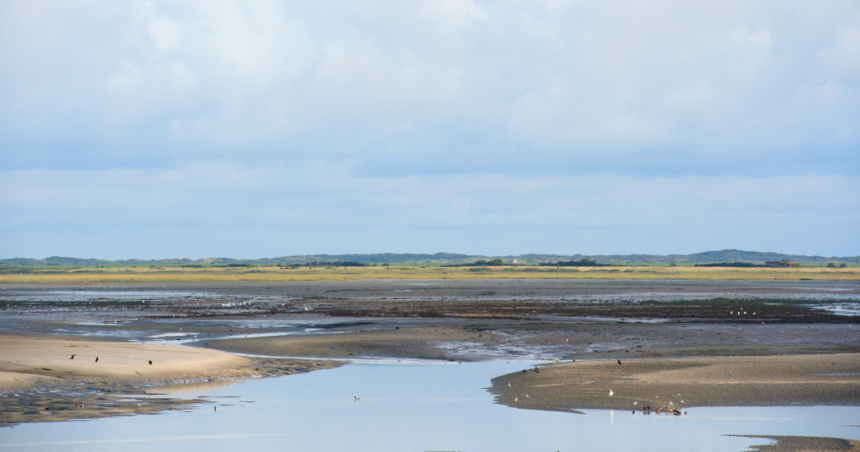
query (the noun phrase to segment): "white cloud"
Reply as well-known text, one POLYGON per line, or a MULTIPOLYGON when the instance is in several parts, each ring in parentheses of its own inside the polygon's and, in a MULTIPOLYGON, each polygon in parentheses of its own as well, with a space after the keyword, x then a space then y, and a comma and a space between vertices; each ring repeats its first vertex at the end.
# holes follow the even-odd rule
MULTIPOLYGON (((802 243, 834 248, 838 240, 857 250, 846 220, 856 209, 857 148, 860 142, 860 6, 852 0, 800 4, 775 0, 696 3, 679 0, 600 2, 577 0, 522 1, 432 0, 410 2, 257 0, 45 1, 8 0, 0 4, 0 154, 3 251, 23 232, 67 215, 73 228, 125 227, 199 229, 203 218, 226 231, 257 222, 279 232, 287 222, 312 229, 345 222, 362 225, 367 251, 385 241, 375 232, 388 223, 387 237, 413 244, 423 230, 442 250, 471 245, 466 235, 498 221, 521 233, 521 246, 545 244, 525 233, 536 225, 557 224, 626 253, 645 242, 652 252, 675 237, 695 238, 690 230, 707 228, 716 247, 722 237, 756 237, 782 251, 777 239, 793 246, 798 238, 768 233, 758 225, 774 221, 796 221, 831 238, 803 237, 802 243), (109 193, 104 205, 87 201, 109 193), (31 180, 54 180, 40 186, 31 180)), ((352 243, 349 228, 326 230, 344 244, 352 243)), ((474 247, 489 246, 505 234, 499 231, 474 247)))
POLYGON ((832 70, 841 75, 850 76, 855 76, 860 74, 860 26, 846 26, 836 31, 836 37, 834 45, 826 47, 820 51, 819 55, 822 61, 832 70))
POLYGON ((702 80, 694 84, 680 87, 672 91, 666 98, 665 103, 671 108, 682 110, 688 114, 704 110, 708 110, 712 103, 717 100, 719 96, 719 92, 712 87, 708 81, 702 80))
POLYGON ((152 39, 156 48, 161 51, 167 51, 175 49, 179 46, 182 33, 182 24, 175 20, 170 18, 160 18, 148 25, 147 32, 152 39))
POLYGON ((490 20, 490 16, 489 12, 479 5, 470 0, 424 0, 421 7, 423 14, 435 23, 438 28, 446 33, 460 32, 470 29, 475 22, 482 22, 490 20))
MULTIPOLYGON (((343 142, 317 151, 337 155, 339 149, 372 136, 382 137, 392 122, 411 125, 450 143, 446 121, 472 121, 485 143, 496 141, 501 130, 536 153, 556 153, 559 145, 582 152, 676 146, 691 149, 730 148, 790 135, 798 125, 781 122, 799 91, 827 80, 851 90, 857 89, 856 70, 860 61, 856 4, 840 1, 821 8, 817 15, 790 15, 794 6, 774 1, 753 5, 743 2, 692 5, 673 0, 648 3, 522 2, 479 3, 471 0, 437 0, 391 5, 366 0, 348 8, 274 0, 152 1, 114 5, 94 0, 76 7, 40 8, 26 1, 7 1, 0 23, 4 74, 0 86, 9 101, 1 116, 33 124, 46 121, 42 111, 49 108, 58 123, 66 115, 88 118, 96 135, 113 128, 119 116, 129 121, 126 140, 188 148, 213 145, 218 137, 255 135, 254 144, 329 140, 335 127, 343 142), (147 136, 135 135, 135 123, 146 124, 147 136)), ((798 136, 822 136, 816 108, 803 113, 809 132, 798 136)), ((831 125, 837 129, 852 128, 856 118, 848 116, 831 125)), ((798 138, 793 147, 812 145, 798 138)), ((385 143, 365 143, 384 149, 385 143)))

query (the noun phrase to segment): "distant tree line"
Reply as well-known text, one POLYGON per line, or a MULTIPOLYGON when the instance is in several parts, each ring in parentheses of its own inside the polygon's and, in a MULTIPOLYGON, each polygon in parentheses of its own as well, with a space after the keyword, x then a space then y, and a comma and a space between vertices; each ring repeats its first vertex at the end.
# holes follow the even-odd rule
POLYGON ((744 268, 755 267, 764 267, 764 265, 747 262, 718 262, 715 263, 696 264, 695 267, 740 267, 744 268))
MULTIPOLYGON (((241 263, 211 264, 196 264, 180 265, 180 267, 187 268, 201 268, 210 267, 233 268, 271 267, 286 268, 315 267, 362 267, 374 265, 372 264, 348 261, 313 261, 315 262, 285 264, 281 263, 277 264, 265 263, 267 264, 241 263)), ((154 268, 156 266, 150 266, 154 268)))
POLYGON ((612 264, 606 264, 597 262, 595 259, 583 258, 577 261, 572 260, 566 261, 559 261, 555 263, 540 263, 539 266, 548 266, 571 267, 586 267, 609 266, 615 266, 612 264))
POLYGON ((469 263, 453 264, 441 265, 441 267, 479 267, 494 266, 513 265, 507 263, 503 260, 499 258, 491 260, 480 260, 473 262, 469 263))
POLYGON ((284 268, 315 267, 361 267, 370 266, 371 264, 359 262, 347 261, 326 261, 322 262, 315 262, 287 264, 280 264, 277 266, 284 268))

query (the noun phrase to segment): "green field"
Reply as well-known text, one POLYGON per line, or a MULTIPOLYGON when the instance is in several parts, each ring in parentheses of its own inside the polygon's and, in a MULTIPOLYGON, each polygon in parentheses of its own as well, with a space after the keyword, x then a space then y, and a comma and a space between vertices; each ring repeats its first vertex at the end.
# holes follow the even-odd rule
POLYGON ((415 265, 400 265, 395 266, 284 268, 273 266, 233 267, 109 266, 64 267, 60 266, 36 267, 12 267, 0 268, 0 284, 67 284, 185 282, 296 281, 409 279, 604 279, 675 280, 732 280, 815 281, 860 281, 860 267, 839 268, 813 267, 789 268, 725 268, 680 266, 676 267, 655 266, 569 267, 508 266, 500 267, 442 267, 423 264, 415 265))

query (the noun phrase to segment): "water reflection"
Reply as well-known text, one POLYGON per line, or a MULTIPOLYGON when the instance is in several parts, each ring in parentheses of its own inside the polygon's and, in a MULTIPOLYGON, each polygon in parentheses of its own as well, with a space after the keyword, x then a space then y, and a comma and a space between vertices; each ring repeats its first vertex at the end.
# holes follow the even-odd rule
POLYGON ((521 410, 493 404, 492 396, 484 390, 491 378, 528 366, 532 363, 485 362, 472 364, 398 365, 358 364, 307 374, 249 381, 232 385, 187 387, 182 395, 187 397, 206 396, 219 406, 216 412, 211 404, 194 411, 80 422, 31 424, 0 430, 0 450, 157 450, 161 452, 194 450, 399 451, 459 450, 464 451, 570 451, 577 450, 662 451, 669 449, 705 451, 744 450, 747 446, 767 440, 723 436, 728 434, 829 436, 860 439, 860 428, 848 426, 860 420, 860 407, 693 408, 688 416, 647 416, 619 411, 586 410, 584 415, 578 414, 521 410))

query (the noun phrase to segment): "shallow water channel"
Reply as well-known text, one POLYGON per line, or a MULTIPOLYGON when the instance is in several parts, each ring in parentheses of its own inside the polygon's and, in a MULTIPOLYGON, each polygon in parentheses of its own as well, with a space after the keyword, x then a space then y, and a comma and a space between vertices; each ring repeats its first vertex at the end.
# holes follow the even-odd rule
POLYGON ((378 364, 355 363, 331 370, 217 386, 189 386, 173 391, 179 397, 208 396, 213 402, 193 411, 58 423, 26 424, 0 430, 0 450, 54 450, 73 451, 134 450, 183 451, 187 450, 406 451, 662 451, 669 449, 705 451, 742 451, 752 444, 768 444, 771 440, 725 436, 730 435, 784 435, 840 437, 860 440, 860 407, 803 407, 691 408, 687 416, 644 415, 627 411, 587 410, 582 414, 524 410, 493 404, 493 398, 485 389, 494 377, 530 366, 531 362, 498 362, 444 364, 419 362, 378 364))

